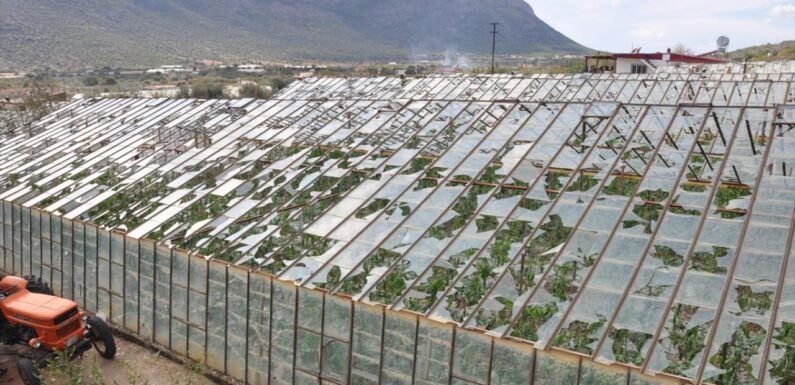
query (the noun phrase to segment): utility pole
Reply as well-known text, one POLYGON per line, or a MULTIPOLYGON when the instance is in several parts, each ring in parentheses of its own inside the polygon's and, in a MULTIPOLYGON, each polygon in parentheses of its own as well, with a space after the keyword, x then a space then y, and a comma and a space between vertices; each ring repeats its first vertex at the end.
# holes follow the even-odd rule
POLYGON ((491 71, 492 74, 496 73, 495 72, 495 64, 496 42, 496 37, 498 33, 497 31, 497 27, 500 23, 491 23, 492 27, 492 31, 491 34, 493 35, 492 50, 491 71))

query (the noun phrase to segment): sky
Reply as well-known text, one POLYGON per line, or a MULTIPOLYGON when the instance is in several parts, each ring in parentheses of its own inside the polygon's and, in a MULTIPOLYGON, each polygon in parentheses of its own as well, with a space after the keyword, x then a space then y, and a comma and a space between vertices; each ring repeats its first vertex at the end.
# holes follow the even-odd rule
POLYGON ((795 39, 795 0, 526 0, 540 18, 559 31, 581 44, 594 49, 615 52, 628 52, 634 47, 642 47, 643 52, 660 52, 681 43, 698 54, 716 49, 716 39, 724 34, 731 39, 730 51, 749 46, 795 39))

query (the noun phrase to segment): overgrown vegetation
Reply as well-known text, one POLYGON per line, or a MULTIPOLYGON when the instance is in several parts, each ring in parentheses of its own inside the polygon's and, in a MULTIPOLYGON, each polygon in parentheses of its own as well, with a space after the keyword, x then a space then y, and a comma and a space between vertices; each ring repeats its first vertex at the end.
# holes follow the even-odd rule
POLYGON ((632 331, 628 329, 619 329, 611 328, 608 336, 613 342, 612 349, 615 359, 619 362, 641 366, 645 359, 643 352, 643 348, 652 336, 652 334, 632 331))
POLYGON ((709 363, 722 370, 723 372, 706 380, 708 382, 723 385, 750 385, 759 384, 756 376, 757 372, 752 360, 765 340, 767 334, 764 328, 756 323, 748 321, 742 321, 733 334, 730 340, 722 344, 715 354, 709 358, 709 363))
POLYGON ((686 371, 694 367, 693 361, 705 347, 705 339, 713 322, 711 320, 703 323, 691 326, 691 321, 699 310, 697 306, 682 304, 675 304, 672 308, 673 311, 671 321, 665 326, 669 336, 664 339, 665 353, 668 364, 663 370, 664 372, 682 376, 686 376, 686 371))
POLYGON ((770 361, 770 373, 773 380, 779 385, 789 385, 795 382, 795 323, 789 322, 783 322, 781 327, 776 327, 772 340, 772 348, 781 351, 781 356, 770 361))
MULTIPOLYGON (((40 376, 44 385, 154 385, 143 371, 134 367, 128 362, 118 359, 114 363, 120 366, 124 377, 124 382, 120 383, 116 380, 109 380, 103 374, 98 365, 97 358, 95 357, 70 360, 66 352, 59 352, 54 358, 50 360, 47 367, 41 371, 40 376)), ((161 379, 173 385, 193 385, 207 382, 203 380, 204 365, 198 362, 191 361, 183 365, 186 370, 179 373, 168 373, 168 378, 161 379)))

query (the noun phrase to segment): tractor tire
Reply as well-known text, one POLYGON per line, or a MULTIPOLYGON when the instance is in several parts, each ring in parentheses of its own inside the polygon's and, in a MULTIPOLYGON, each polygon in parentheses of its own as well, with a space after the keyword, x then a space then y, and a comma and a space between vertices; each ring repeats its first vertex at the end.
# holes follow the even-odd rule
POLYGON ((41 385, 41 379, 40 381, 38 370, 35 364, 31 360, 26 358, 22 358, 17 362, 16 366, 20 377, 22 381, 25 385, 41 385))
POLYGON ((116 347, 114 337, 110 329, 102 319, 96 316, 92 316, 87 319, 87 322, 90 327, 90 336, 92 344, 100 356, 107 359, 112 359, 116 353, 116 347))
POLYGON ((35 277, 37 276, 26 276, 22 277, 28 281, 27 286, 27 290, 33 293, 52 295, 54 295, 53 291, 46 282, 45 282, 40 278, 35 277))

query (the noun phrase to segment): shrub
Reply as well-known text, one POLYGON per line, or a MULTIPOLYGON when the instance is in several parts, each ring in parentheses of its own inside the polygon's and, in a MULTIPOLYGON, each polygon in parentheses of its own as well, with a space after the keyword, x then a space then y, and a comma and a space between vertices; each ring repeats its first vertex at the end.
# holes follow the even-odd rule
POLYGON ((216 99, 223 98, 224 94, 224 85, 222 82, 205 79, 198 79, 191 82, 191 95, 193 98, 210 99, 216 99))
POLYGON ((262 87, 258 85, 250 83, 242 85, 239 91, 239 96, 242 98, 249 98, 266 99, 270 97, 269 93, 262 87))
POLYGON ((91 87, 99 85, 99 80, 98 78, 93 76, 90 76, 83 79, 83 84, 88 87, 91 87))

